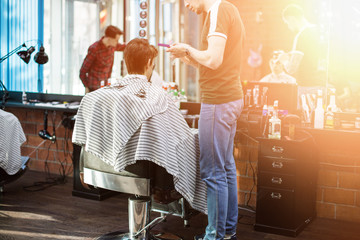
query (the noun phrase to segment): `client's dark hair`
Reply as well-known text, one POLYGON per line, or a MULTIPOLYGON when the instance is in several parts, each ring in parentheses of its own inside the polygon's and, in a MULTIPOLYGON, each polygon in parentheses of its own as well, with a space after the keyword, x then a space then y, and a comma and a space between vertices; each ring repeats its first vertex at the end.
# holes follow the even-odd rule
POLYGON ((303 10, 299 5, 295 4, 290 4, 284 10, 283 9, 282 16, 286 18, 287 17, 292 16, 298 18, 300 18, 304 16, 304 14, 303 10))
POLYGON ((150 59, 152 63, 154 59, 158 54, 157 50, 154 46, 150 45, 147 39, 144 39, 136 38, 127 43, 127 44, 124 51, 124 57, 128 73, 131 74, 144 74, 145 69, 148 62, 150 59))
POLYGON ((109 25, 105 30, 105 35, 106 37, 115 38, 117 34, 118 35, 122 35, 123 33, 118 27, 111 25, 109 25))

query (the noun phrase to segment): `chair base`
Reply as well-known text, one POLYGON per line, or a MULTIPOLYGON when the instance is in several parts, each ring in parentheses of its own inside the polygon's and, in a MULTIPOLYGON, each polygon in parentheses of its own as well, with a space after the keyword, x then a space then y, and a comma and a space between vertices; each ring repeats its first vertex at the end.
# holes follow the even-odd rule
MULTIPOLYGON (((135 239, 137 240, 137 238, 131 238, 129 233, 125 233, 124 231, 115 231, 117 232, 112 232, 104 235, 98 238, 95 239, 98 240, 135 240, 135 239)), ((147 238, 150 240, 152 240, 152 238, 147 238)), ((140 240, 144 240, 146 239, 142 239, 140 240)))
POLYGON ((153 233, 151 233, 154 238, 154 239, 159 240, 183 240, 182 238, 178 236, 171 233, 164 232, 160 232, 156 234, 152 232, 153 233))
POLYGON ((17 180, 19 178, 26 172, 28 168, 27 166, 29 159, 29 157, 27 156, 21 156, 22 163, 23 163, 21 167, 17 173, 13 175, 10 175, 5 172, 6 171, 1 168, 0 169, 0 194, 4 192, 4 185, 12 182, 17 180))
POLYGON ((129 233, 125 233, 124 231, 115 231, 117 232, 112 232, 96 238, 96 240, 183 240, 182 238, 173 234, 169 233, 160 233, 162 232, 154 233, 150 233, 148 237, 149 238, 144 239, 136 238, 131 238, 129 233))

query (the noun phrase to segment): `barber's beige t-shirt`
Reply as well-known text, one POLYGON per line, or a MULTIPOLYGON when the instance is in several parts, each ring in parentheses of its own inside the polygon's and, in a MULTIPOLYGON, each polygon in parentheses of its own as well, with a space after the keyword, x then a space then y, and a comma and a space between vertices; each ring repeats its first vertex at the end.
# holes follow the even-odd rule
POLYGON ((200 84, 201 100, 202 103, 215 104, 225 103, 237 100, 243 97, 243 95, 240 78, 241 60, 241 55, 243 50, 243 46, 245 33, 244 27, 238 11, 236 7, 227 1, 217 0, 213 5, 208 12, 205 20, 201 38, 200 49, 205 51, 208 47, 208 38, 212 36, 219 36, 226 39, 226 45, 224 53, 223 61, 218 69, 213 70, 202 65, 201 64, 199 69, 200 73, 199 84, 200 84))

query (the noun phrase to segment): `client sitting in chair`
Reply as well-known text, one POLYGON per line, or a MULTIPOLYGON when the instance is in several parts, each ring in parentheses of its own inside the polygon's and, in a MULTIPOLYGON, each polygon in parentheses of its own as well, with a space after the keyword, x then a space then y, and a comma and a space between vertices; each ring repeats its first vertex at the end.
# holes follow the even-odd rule
MULTIPOLYGON (((173 179, 172 183, 176 191, 181 194, 194 209, 207 214, 206 203, 206 185, 201 181, 198 162, 199 152, 196 132, 188 126, 184 118, 167 93, 158 86, 149 82, 154 68, 154 60, 157 55, 157 50, 144 39, 134 39, 127 44, 124 53, 124 57, 129 75, 125 76, 116 85, 108 86, 86 94, 82 100, 77 114, 72 141, 77 144, 82 146, 84 158, 84 183, 104 188, 104 182, 111 182, 112 186, 106 189, 146 196, 151 196, 154 190, 141 187, 145 182, 128 181, 134 174, 124 174, 130 166, 139 171, 140 164, 151 163, 161 167, 164 171, 155 170, 155 176, 150 178, 156 182, 156 178, 168 174, 173 179), (94 181, 98 178, 99 168, 104 165, 101 170, 113 179, 104 181, 94 181), (127 179, 116 181, 117 175, 127 175, 127 179), (96 165, 88 159, 96 159, 96 165)), ((130 239, 136 239, 134 234, 130 230, 130 239)))
POLYGON ((0 192, 2 192, 4 185, 13 181, 20 177, 26 170, 29 157, 21 157, 21 146, 26 140, 26 138, 20 123, 18 119, 14 114, 4 111, 0 109, 0 192))

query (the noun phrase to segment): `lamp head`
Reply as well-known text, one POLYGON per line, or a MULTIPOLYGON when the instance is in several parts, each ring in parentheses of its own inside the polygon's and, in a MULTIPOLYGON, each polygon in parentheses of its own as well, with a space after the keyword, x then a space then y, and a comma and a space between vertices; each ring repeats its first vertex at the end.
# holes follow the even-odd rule
POLYGON ((42 44, 39 51, 34 57, 34 61, 39 64, 44 64, 48 62, 48 56, 45 52, 45 49, 42 44))
POLYGON ((35 50, 35 47, 32 46, 25 51, 21 51, 17 52, 17 54, 24 62, 28 64, 29 63, 32 52, 36 51, 35 50))

